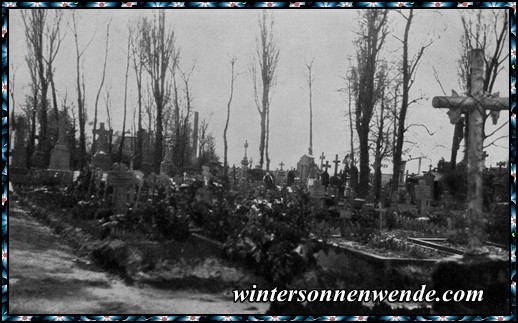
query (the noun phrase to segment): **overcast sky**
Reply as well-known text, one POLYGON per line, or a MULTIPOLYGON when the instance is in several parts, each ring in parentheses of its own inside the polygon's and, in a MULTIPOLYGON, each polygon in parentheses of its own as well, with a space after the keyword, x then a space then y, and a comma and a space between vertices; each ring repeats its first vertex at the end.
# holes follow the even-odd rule
MULTIPOLYGON (((277 83, 271 106, 270 145, 271 168, 275 169, 282 160, 289 167, 296 167, 297 160, 307 151, 309 144, 309 99, 304 74, 305 62, 314 56, 313 113, 313 152, 318 157, 323 151, 330 163, 337 153, 341 159, 349 152, 349 123, 345 117, 347 106, 346 96, 336 90, 345 86, 343 78, 349 67, 348 58, 356 52, 353 42, 357 25, 358 10, 290 10, 270 10, 275 21, 274 39, 280 52, 277 83)), ((247 67, 254 50, 259 10, 233 10, 183 9, 179 10, 166 10, 166 19, 174 26, 181 51, 180 67, 187 69, 196 61, 196 68, 191 77, 194 109, 200 113, 200 118, 210 118, 210 129, 216 138, 218 152, 223 158, 223 135, 230 80, 229 56, 238 57, 236 68, 241 74, 236 81, 229 130, 229 163, 238 166, 244 152, 243 144, 247 139, 249 143, 248 155, 258 164, 259 158, 259 115, 254 103, 252 83, 247 67)), ((448 93, 452 89, 459 90, 456 62, 459 56, 461 31, 460 10, 416 10, 415 23, 411 30, 411 53, 415 53, 421 44, 432 38, 437 38, 423 56, 411 94, 411 98, 422 96, 427 98, 410 107, 407 123, 424 123, 434 135, 430 137, 423 127, 411 127, 406 137, 418 144, 410 147, 411 156, 427 156, 431 160, 423 160, 423 170, 432 162, 434 166, 441 157, 449 160, 453 129, 445 110, 434 109, 430 103, 433 96, 442 95, 442 90, 434 78, 432 67, 436 68, 443 86, 448 93)), ((85 45, 95 32, 93 41, 84 54, 85 62, 86 102, 90 121, 93 120, 93 106, 101 78, 105 43, 105 25, 112 19, 107 73, 105 86, 110 88, 115 130, 122 129, 122 117, 127 34, 129 24, 133 23, 141 16, 151 16, 152 10, 89 9, 77 11, 80 30, 80 43, 85 45)), ((9 62, 16 70, 16 104, 21 104, 28 93, 29 75, 25 61, 26 43, 20 10, 9 10, 9 62)), ((75 48, 73 34, 69 32, 56 59, 56 85, 59 97, 68 92, 68 102, 76 102, 75 75, 75 48)), ((390 34, 383 55, 387 60, 396 61, 401 55, 400 43, 390 34)), ((508 149, 492 147, 488 150, 487 166, 508 158, 508 149)), ((509 90, 508 67, 505 67, 493 89, 506 97, 509 90)), ((400 38, 404 27, 401 16, 394 12, 389 12, 390 30, 400 38)), ((130 74, 129 110, 133 111, 137 104, 136 83, 130 74)), ((412 161, 406 167, 416 173, 418 161, 412 161)), ((101 105, 99 118, 102 123, 106 118, 105 108, 101 105)), ((498 125, 508 121, 507 113, 502 112, 498 125)), ((383 173, 392 173, 391 164, 388 159, 383 173)), ((506 125, 498 135, 508 134, 509 130, 506 125)), ((508 148, 508 138, 498 142, 508 148)), ((489 125, 487 131, 496 127, 489 125)))

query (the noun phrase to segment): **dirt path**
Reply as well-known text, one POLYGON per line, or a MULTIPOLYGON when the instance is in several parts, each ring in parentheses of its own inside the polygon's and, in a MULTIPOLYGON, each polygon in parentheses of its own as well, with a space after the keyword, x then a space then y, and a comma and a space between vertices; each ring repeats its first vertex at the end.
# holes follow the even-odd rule
POLYGON ((233 303, 230 293, 224 294, 212 294, 197 292, 193 290, 165 290, 142 286, 129 286, 120 279, 99 269, 86 258, 76 256, 73 249, 63 243, 49 228, 28 215, 24 210, 16 206, 11 206, 9 216, 9 315, 24 314, 229 314, 266 313, 268 304, 245 304, 233 303))

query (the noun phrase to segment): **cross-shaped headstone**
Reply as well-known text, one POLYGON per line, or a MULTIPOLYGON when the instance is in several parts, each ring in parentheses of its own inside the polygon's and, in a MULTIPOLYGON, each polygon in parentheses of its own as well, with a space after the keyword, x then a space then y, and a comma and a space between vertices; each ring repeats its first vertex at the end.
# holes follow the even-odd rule
POLYGON ((111 131, 106 130, 102 121, 99 125, 99 129, 95 129, 95 134, 98 136, 97 141, 97 150, 100 151, 107 152, 108 150, 108 137, 111 131))
POLYGON ((323 151, 322 154, 319 158, 321 161, 321 169, 323 167, 323 163, 325 159, 325 156, 323 151))
POLYGON ((331 164, 330 166, 329 161, 326 161, 326 164, 323 164, 322 168, 325 168, 327 172, 327 169, 331 167, 331 164))
POLYGON ((281 160, 281 163, 279 164, 281 168, 280 170, 283 171, 283 166, 285 165, 281 160))
POLYGON ((334 176, 337 176, 338 164, 339 166, 340 161, 338 157, 338 154, 336 154, 335 160, 332 162, 335 163, 334 176))
POLYGON ((490 110, 490 114, 492 118, 493 124, 496 124, 500 110, 509 110, 509 98, 500 98, 498 93, 492 95, 483 92, 484 80, 484 54, 482 49, 475 49, 471 51, 471 59, 470 70, 471 74, 470 81, 471 89, 468 96, 460 96, 453 91, 453 95, 450 97, 441 96, 433 98, 432 104, 434 108, 445 108, 449 109, 448 115, 452 124, 460 122, 462 112, 467 115, 468 137, 468 205, 467 214, 469 221, 470 236, 468 254, 482 254, 488 252, 482 245, 485 240, 485 234, 482 211, 483 192, 482 177, 483 148, 484 134, 484 120, 485 110, 490 110))

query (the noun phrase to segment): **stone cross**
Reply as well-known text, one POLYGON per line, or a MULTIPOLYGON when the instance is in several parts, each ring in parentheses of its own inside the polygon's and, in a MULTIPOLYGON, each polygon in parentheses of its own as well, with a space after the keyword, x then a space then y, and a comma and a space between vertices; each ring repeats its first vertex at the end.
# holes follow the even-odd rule
POLYGON ((324 152, 322 152, 322 154, 319 158, 321 161, 321 169, 323 167, 323 163, 325 158, 324 152))
POLYGON ((329 163, 329 161, 326 161, 326 164, 322 164, 324 165, 321 167, 326 169, 326 172, 331 166, 329 163))
POLYGON ((483 246, 485 239, 485 234, 482 210, 483 193, 482 176, 483 148, 484 132, 484 120, 485 110, 490 110, 490 114, 492 118, 493 124, 496 124, 500 110, 509 110, 509 98, 501 98, 498 93, 492 94, 484 93, 483 89, 484 83, 484 54, 482 49, 475 49, 471 51, 470 81, 471 87, 470 93, 466 96, 459 96, 454 90, 451 97, 440 96, 433 98, 432 104, 434 108, 444 108, 449 109, 448 113, 452 125, 460 121, 462 112, 467 115, 468 137, 468 203, 467 216, 469 220, 470 237, 468 254, 483 254, 488 252, 483 246))
POLYGON ((281 168, 280 170, 283 171, 283 166, 285 165, 281 160, 281 163, 279 164, 281 168))
POLYGON ((103 122, 101 122, 98 129, 95 130, 95 134, 98 136, 97 141, 97 150, 100 151, 107 152, 108 150, 108 137, 111 131, 106 130, 103 122))
POLYGON ((340 161, 338 157, 338 154, 336 154, 335 160, 332 162, 335 163, 334 176, 337 176, 338 165, 340 164, 340 161))

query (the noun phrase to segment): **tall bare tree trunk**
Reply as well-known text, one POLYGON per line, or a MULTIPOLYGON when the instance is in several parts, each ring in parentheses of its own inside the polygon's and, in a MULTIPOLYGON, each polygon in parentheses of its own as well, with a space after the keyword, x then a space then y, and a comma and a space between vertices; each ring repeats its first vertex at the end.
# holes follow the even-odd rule
POLYGON ((351 158, 351 162, 354 166, 355 162, 354 143, 354 130, 352 112, 351 106, 352 100, 352 87, 350 79, 349 78, 348 85, 348 110, 349 118, 350 138, 350 149, 351 153, 350 154, 351 158))
POLYGON ((381 168, 382 160, 382 145, 383 141, 384 119, 384 112, 385 108, 384 103, 384 94, 382 91, 381 102, 381 106, 378 132, 376 140, 375 160, 374 189, 374 194, 377 201, 380 201, 382 178, 381 168))
POLYGON ((377 10, 375 11, 364 11, 362 19, 360 36, 356 42, 358 47, 357 56, 357 66, 353 68, 353 76, 355 84, 356 110, 355 108, 356 126, 360 147, 360 163, 359 186, 358 193, 360 197, 366 197, 369 192, 370 169, 369 156, 369 140, 370 122, 373 115, 373 111, 377 101, 380 97, 380 89, 385 79, 379 75, 380 70, 380 63, 378 56, 388 33, 387 20, 388 10, 377 10))
POLYGON ((118 153, 118 162, 122 164, 122 158, 125 139, 126 126, 127 108, 127 99, 128 77, 129 73, 130 53, 130 39, 131 35, 128 36, 127 55, 127 60, 125 77, 124 98, 124 107, 123 122, 122 135, 118 153))
POLYGON ((306 77, 306 81, 308 82, 309 94, 309 103, 310 121, 309 142, 309 146, 308 151, 310 155, 313 155, 313 118, 312 97, 312 84, 314 80, 312 76, 312 69, 314 58, 313 58, 310 63, 306 63, 307 72, 306 77))
POLYGON ((230 94, 229 99, 227 105, 227 116, 223 135, 224 141, 224 172, 226 178, 228 175, 228 148, 227 133, 229 124, 231 107, 232 100, 233 98, 234 84, 236 77, 234 67, 235 69, 235 63, 237 59, 234 57, 230 59, 231 69, 231 75, 230 90, 230 94))
POLYGON ((276 73, 279 57, 279 52, 273 40, 273 20, 269 21, 269 28, 268 25, 268 17, 265 9, 263 10, 259 19, 260 34, 257 41, 256 52, 256 56, 249 66, 249 70, 251 75, 254 87, 254 96, 257 109, 260 116, 260 124, 261 130, 259 147, 260 159, 259 163, 262 170, 265 160, 265 149, 266 151, 266 168, 269 169, 268 141, 269 139, 269 112, 271 101, 271 90, 276 82, 276 73))
POLYGON ((399 181, 401 172, 404 137, 405 133, 408 129, 405 123, 408 108, 411 103, 409 101, 409 92, 414 82, 413 78, 414 78, 418 68, 419 62, 426 48, 430 46, 433 42, 432 40, 427 44, 422 46, 413 59, 410 59, 408 51, 409 43, 409 35, 414 13, 413 9, 410 9, 407 17, 401 13, 401 14, 406 20, 404 36, 402 43, 403 49, 402 68, 401 72, 403 77, 402 82, 402 98, 401 107, 399 111, 397 129, 397 135, 394 154, 393 155, 392 191, 397 191, 399 186, 399 181))
POLYGON ((111 19, 110 21, 106 27, 106 45, 104 62, 102 76, 98 91, 96 97, 94 109, 94 117, 92 135, 92 147, 91 151, 92 155, 96 152, 96 132, 97 128, 98 110, 98 103, 102 88, 104 84, 106 71, 108 53, 109 37, 109 31, 111 23, 111 19))

